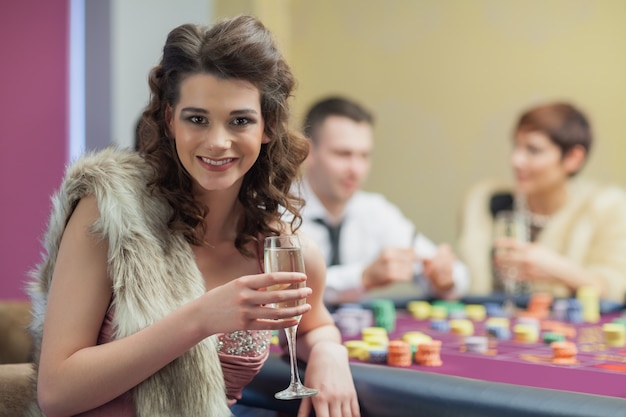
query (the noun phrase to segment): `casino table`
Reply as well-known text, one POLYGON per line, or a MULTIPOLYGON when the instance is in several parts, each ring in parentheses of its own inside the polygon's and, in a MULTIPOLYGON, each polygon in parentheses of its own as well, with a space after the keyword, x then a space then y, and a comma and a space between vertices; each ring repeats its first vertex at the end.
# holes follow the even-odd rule
MULTIPOLYGON (((441 352, 443 365, 439 367, 427 367, 415 364, 408 368, 403 368, 352 360, 350 364, 359 398, 362 417, 443 416, 500 416, 591 417, 626 416, 626 348, 605 348, 598 339, 599 323, 578 325, 576 342, 580 342, 576 365, 555 365, 550 362, 550 347, 542 343, 500 342, 494 353, 486 354, 464 352, 458 335, 428 333, 443 341, 441 352)), ((273 393, 286 386, 289 378, 289 365, 286 357, 274 351, 260 372, 244 391, 241 403, 257 407, 273 409, 295 416, 299 401, 281 401, 273 399, 273 393)), ((396 330, 390 334, 390 338, 399 338, 403 332, 417 330, 429 332, 427 323, 414 320, 404 309, 407 300, 395 300, 397 308, 396 330)), ((621 306, 604 305, 601 321, 605 322, 621 315, 621 306)), ((499 301, 498 296, 487 298, 469 298, 461 301, 470 304, 499 301)), ((527 300, 519 298, 515 301, 521 309, 527 300)))

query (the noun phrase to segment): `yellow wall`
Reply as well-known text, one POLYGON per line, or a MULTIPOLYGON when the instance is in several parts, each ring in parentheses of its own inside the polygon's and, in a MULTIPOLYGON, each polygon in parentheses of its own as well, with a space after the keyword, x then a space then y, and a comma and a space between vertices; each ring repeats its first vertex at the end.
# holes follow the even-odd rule
POLYGON ((299 82, 294 102, 295 122, 299 123, 310 102, 328 94, 345 94, 360 100, 377 114, 375 163, 366 189, 385 193, 429 236, 438 241, 455 242, 457 213, 464 193, 469 185, 485 177, 509 177, 508 160, 511 127, 521 110, 533 103, 549 99, 566 99, 578 104, 591 117, 597 140, 584 175, 626 186, 626 156, 626 1, 620 0, 316 0, 215 0, 216 17, 243 12, 255 14, 275 32, 299 82))

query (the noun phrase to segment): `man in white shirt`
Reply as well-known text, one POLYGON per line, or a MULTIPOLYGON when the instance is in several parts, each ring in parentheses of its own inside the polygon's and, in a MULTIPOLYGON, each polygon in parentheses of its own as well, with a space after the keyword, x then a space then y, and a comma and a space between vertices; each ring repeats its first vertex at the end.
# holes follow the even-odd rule
POLYGON ((302 211, 303 222, 302 230, 317 243, 326 257, 328 266, 325 299, 327 303, 334 304, 358 301, 366 297, 369 291, 392 286, 398 283, 414 282, 423 289, 423 294, 440 298, 452 299, 463 295, 469 286, 469 276, 466 268, 454 255, 448 244, 436 245, 423 235, 415 232, 415 226, 383 195, 360 190, 370 171, 373 146, 373 116, 356 102, 340 97, 331 97, 314 104, 306 115, 303 131, 312 144, 306 163, 300 195, 307 201, 302 211))

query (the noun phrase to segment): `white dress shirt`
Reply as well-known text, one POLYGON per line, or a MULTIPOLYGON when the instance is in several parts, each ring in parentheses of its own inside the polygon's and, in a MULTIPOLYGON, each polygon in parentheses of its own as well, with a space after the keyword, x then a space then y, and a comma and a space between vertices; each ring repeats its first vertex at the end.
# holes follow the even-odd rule
MULTIPOLYGON (((339 249, 341 264, 328 267, 326 280, 325 301, 332 303, 345 299, 351 299, 364 294, 361 277, 365 268, 375 260, 385 247, 413 247, 420 258, 430 258, 437 252, 437 246, 421 233, 415 233, 415 228, 411 221, 404 216, 398 207, 391 203, 382 194, 358 191, 348 203, 344 213, 339 244, 339 249)), ((300 186, 301 197, 307 202, 301 212, 303 220, 301 231, 318 244, 328 264, 331 256, 331 248, 328 229, 314 220, 319 218, 328 221, 329 217, 324 207, 312 191, 305 179, 300 186)), ((464 295, 470 285, 467 269, 462 262, 456 260, 453 270, 454 291, 456 295, 464 295)), ((415 266, 415 281, 428 296, 433 294, 429 281, 422 273, 422 262, 417 262, 415 266)))

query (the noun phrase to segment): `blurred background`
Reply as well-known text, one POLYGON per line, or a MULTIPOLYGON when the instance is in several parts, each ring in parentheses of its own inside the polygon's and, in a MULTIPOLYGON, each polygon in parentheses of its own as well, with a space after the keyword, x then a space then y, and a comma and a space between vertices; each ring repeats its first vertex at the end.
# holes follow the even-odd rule
POLYGON ((132 146, 135 124, 148 99, 147 73, 158 61, 168 30, 185 22, 208 24, 220 18, 247 12, 260 18, 274 33, 299 82, 293 102, 293 128, 300 128, 301 118, 313 100, 335 93, 357 99, 376 114, 374 166, 366 189, 386 194, 434 241, 455 243, 461 202, 469 186, 484 178, 510 178, 508 163, 512 126, 524 108, 548 100, 568 100, 583 109, 592 121, 596 141, 583 175, 626 187, 624 159, 626 152, 626 1, 613 0, 251 0, 0 0, 0 150, 0 299, 23 298, 27 271, 40 260, 41 241, 50 209, 50 197, 60 183, 65 165, 83 152, 113 144, 132 146))

